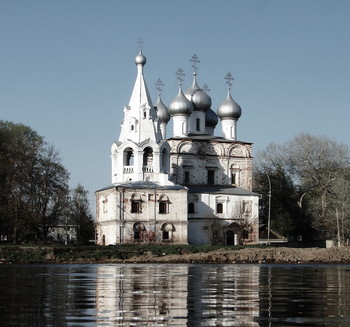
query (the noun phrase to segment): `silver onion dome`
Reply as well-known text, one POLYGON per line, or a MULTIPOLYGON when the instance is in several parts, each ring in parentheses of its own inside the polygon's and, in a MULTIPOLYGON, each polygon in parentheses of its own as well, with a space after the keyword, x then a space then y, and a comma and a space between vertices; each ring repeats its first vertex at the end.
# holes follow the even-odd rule
POLYGON ((135 58, 135 64, 138 65, 139 65, 139 64, 144 66, 146 64, 147 60, 145 56, 143 55, 141 49, 139 53, 135 58))
POLYGON ((206 113, 205 118, 205 125, 208 127, 216 127, 216 126, 218 122, 218 117, 216 113, 210 108, 206 113))
POLYGON ((168 123, 171 117, 167 107, 164 104, 161 99, 160 94, 158 94, 158 98, 156 103, 157 111, 157 116, 161 122, 168 123))
POLYGON ((187 115, 189 116, 193 111, 193 107, 192 102, 187 99, 183 93, 181 88, 181 84, 180 83, 179 91, 177 95, 173 101, 169 104, 169 112, 172 116, 181 115, 187 115))
POLYGON ((212 102, 210 96, 201 89, 198 85, 196 79, 196 73, 193 73, 194 77, 193 82, 190 88, 186 90, 185 95, 188 100, 192 101, 193 105, 193 110, 198 111, 203 111, 205 112, 210 109, 212 102))
POLYGON ((242 112, 241 107, 234 101, 229 90, 226 98, 217 109, 217 114, 221 120, 226 119, 237 119, 241 116, 242 112))

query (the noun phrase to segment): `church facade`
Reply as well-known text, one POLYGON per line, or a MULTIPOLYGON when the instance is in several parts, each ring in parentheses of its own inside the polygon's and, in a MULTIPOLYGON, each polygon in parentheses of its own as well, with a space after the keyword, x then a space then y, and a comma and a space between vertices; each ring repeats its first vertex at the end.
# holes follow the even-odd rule
POLYGON ((211 97, 197 84, 196 75, 197 58, 194 54, 191 60, 194 64, 193 84, 183 93, 182 86, 182 70, 178 70, 179 92, 167 108, 162 101, 160 92, 154 106, 144 78, 144 68, 147 58, 140 52, 135 59, 137 75, 129 103, 124 109, 124 117, 119 138, 111 147, 112 174, 111 185, 96 192, 96 224, 97 244, 102 245, 134 243, 144 242, 180 244, 225 244, 229 245, 258 242, 258 209, 259 195, 252 191, 252 143, 237 141, 237 123, 242 111, 231 95, 231 75, 227 74, 228 91, 227 96, 215 112, 211 108, 211 97), (220 118, 223 136, 215 136, 215 130, 220 118), (172 120, 172 136, 167 139, 167 124, 172 120))

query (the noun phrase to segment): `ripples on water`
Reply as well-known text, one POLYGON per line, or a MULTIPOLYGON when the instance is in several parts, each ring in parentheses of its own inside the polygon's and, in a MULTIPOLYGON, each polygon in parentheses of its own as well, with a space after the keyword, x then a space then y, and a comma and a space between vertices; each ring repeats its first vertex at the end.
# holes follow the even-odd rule
POLYGON ((0 326, 350 326, 350 266, 342 265, 235 265, 136 264, 132 265, 0 265, 0 326))

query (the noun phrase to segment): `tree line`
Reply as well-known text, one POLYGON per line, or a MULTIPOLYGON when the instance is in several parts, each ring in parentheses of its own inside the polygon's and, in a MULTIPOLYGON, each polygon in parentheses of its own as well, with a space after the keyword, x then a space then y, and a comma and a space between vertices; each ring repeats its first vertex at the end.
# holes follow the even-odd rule
POLYGON ((270 189, 268 182, 269 177, 271 182, 271 229, 293 240, 299 239, 306 241, 311 241, 321 239, 334 239, 338 245, 347 245, 350 238, 350 153, 347 145, 335 141, 327 137, 320 137, 304 133, 283 144, 271 144, 257 155, 255 162, 254 178, 255 182, 254 190, 262 195, 261 203, 260 224, 267 224, 268 214, 268 196, 270 189))
POLYGON ((76 243, 83 244, 94 238, 94 223, 87 198, 88 193, 81 184, 73 190, 69 190, 68 184, 69 178, 69 173, 62 163, 57 150, 46 142, 37 132, 27 126, 6 121, 0 121, 0 240, 15 243, 30 242, 47 243, 50 239, 51 231, 59 226, 73 226, 76 232, 76 243))

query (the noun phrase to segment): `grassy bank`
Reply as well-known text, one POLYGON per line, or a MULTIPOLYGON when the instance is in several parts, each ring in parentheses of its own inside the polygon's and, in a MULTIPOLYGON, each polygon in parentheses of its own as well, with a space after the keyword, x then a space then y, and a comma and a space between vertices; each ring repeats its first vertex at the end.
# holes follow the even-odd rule
POLYGON ((3 263, 335 263, 350 264, 350 248, 346 247, 340 248, 277 248, 265 246, 217 246, 195 245, 140 245, 102 246, 26 246, 2 245, 0 248, 0 262, 3 263))
MULTIPOLYGON (((171 255, 178 255, 202 253, 207 253, 215 251, 224 247, 222 246, 194 245, 155 245, 150 244, 146 245, 129 245, 107 246, 63 246, 57 245, 53 246, 33 245, 0 245, 0 262, 7 263, 51 263, 74 262, 99 262, 122 261, 129 260, 136 257, 152 256, 156 258, 171 255)), ((242 247, 233 246, 224 248, 228 249, 238 249, 242 247)))

